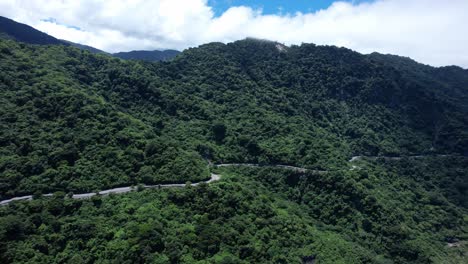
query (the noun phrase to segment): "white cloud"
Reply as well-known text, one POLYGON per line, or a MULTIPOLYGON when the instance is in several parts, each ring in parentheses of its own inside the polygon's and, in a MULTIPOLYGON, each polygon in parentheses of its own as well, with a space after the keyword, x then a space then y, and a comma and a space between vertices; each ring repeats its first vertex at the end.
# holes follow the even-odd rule
POLYGON ((256 37, 279 41, 288 44, 311 43, 344 46, 365 53, 375 51, 412 57, 421 62, 437 66, 453 64, 468 67, 468 27, 468 17, 465 13, 468 9, 468 0, 381 0, 355 5, 344 2, 336 2, 326 9, 311 13, 264 15, 262 11, 243 6, 232 7, 216 18, 206 0, 36 0, 0 0, 0 14, 33 26, 56 37, 96 47, 111 52, 136 49, 154 49, 171 48, 182 49, 213 41, 227 42, 248 37, 256 37), (42 21, 48 18, 55 18, 57 23, 42 21), (82 30, 67 27, 76 26, 82 30))

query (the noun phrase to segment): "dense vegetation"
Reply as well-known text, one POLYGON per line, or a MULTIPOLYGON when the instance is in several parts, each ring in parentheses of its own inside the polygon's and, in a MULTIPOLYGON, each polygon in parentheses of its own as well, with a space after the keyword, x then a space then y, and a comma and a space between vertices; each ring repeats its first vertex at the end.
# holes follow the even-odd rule
POLYGON ((447 242, 467 239, 467 162, 463 155, 468 155, 468 72, 458 67, 432 68, 404 58, 377 54, 366 56, 344 49, 306 44, 288 47, 272 42, 249 39, 228 44, 214 43, 187 50, 171 61, 156 63, 126 61, 65 46, 34 46, 0 39, 0 199, 26 194, 62 191, 51 198, 13 204, 0 208, 0 257, 3 262, 129 262, 194 262, 200 260, 229 263, 275 262, 280 263, 300 262, 303 257, 315 258, 321 263, 397 263, 464 262, 467 251, 445 247, 447 242), (284 170, 246 169, 221 171, 222 182, 177 190, 156 190, 82 201, 63 199, 64 193, 93 191, 116 186, 173 182, 200 181, 209 177, 207 161, 293 165, 330 172, 321 175, 305 174, 284 170), (393 156, 437 153, 453 154, 459 158, 405 159, 396 162, 365 161, 352 171, 347 160, 353 155, 393 156))
MULTIPOLYGON (((27 52, 37 52, 41 50, 12 42, 4 42, 1 49, 2 63, 2 70, 0 74, 2 96, 1 100, 0 161, 0 197, 33 193, 37 191, 48 192, 62 190, 76 192, 91 191, 102 188, 141 183, 185 182, 189 180, 197 181, 209 177, 205 163, 196 152, 182 147, 169 137, 160 137, 156 128, 122 111, 85 86, 86 75, 71 75, 65 71, 70 68, 81 59, 67 52, 71 52, 93 59, 88 53, 84 54, 79 50, 65 50, 60 46, 45 48, 49 53, 36 53, 37 57, 27 52), (25 49, 12 50, 16 44, 25 49), (57 60, 50 60, 51 53, 57 60)), ((89 74, 83 67, 81 74, 89 74)))
POLYGON ((137 262, 160 263, 298 263, 307 258, 323 263, 463 263, 466 259, 466 248, 447 248, 447 242, 454 238, 467 239, 468 213, 447 201, 437 189, 427 188, 413 179, 394 180, 399 175, 384 170, 382 166, 376 163, 364 166, 374 166, 374 170, 340 171, 324 175, 300 174, 286 170, 251 168, 217 171, 224 176, 222 182, 180 189, 149 190, 120 196, 94 197, 90 200, 79 200, 63 199, 63 194, 58 193, 52 198, 35 200, 31 202, 12 205, 0 211, 0 245, 2 262, 61 263, 133 263, 137 262))

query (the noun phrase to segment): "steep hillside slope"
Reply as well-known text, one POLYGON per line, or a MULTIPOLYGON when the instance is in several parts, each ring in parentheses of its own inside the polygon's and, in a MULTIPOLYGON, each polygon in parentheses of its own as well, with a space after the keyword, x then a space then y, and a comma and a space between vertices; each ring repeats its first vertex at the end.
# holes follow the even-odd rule
MULTIPOLYGON (((415 63, 413 68, 400 69, 389 64, 382 63, 349 50, 305 44, 280 51, 274 43, 252 40, 247 40, 226 45, 222 44, 211 44, 187 51, 170 65, 176 79, 191 80, 188 89, 195 89, 192 96, 198 96, 197 100, 211 100, 229 109, 226 113, 217 113, 233 119, 252 108, 267 111, 273 116, 278 114, 285 123, 299 119, 302 127, 312 126, 316 129, 303 129, 316 134, 323 131, 338 138, 334 143, 343 141, 349 154, 392 155, 415 153, 446 152, 464 153, 468 147, 466 98, 468 91, 465 81, 453 82, 447 80, 466 80, 467 70, 459 70, 438 75, 418 74, 428 66, 415 63)), ((269 123, 265 129, 259 125, 266 122, 269 118, 259 118, 256 122, 255 135, 250 133, 249 138, 257 138, 261 141, 270 141, 272 136, 281 138, 282 134, 275 131, 282 128, 269 123), (270 135, 263 135, 261 130, 272 132, 270 135)), ((437 73, 445 70, 428 67, 431 71, 437 73)), ((246 129, 245 125, 226 130, 246 129)), ((313 149, 311 143, 307 143, 305 149, 313 149)), ((257 119, 254 115, 246 119, 257 119)), ((185 91, 179 86, 180 94, 185 91)), ((290 136, 294 131, 286 133, 290 136)), ((300 142, 293 144, 298 147, 300 142)))
POLYGON ((47 192, 61 190, 77 192, 82 191, 91 191, 105 187, 113 187, 144 182, 152 183, 179 182, 208 178, 204 163, 199 155, 192 151, 183 150, 181 146, 170 139, 162 139, 154 128, 137 119, 104 98, 90 86, 89 77, 91 73, 85 68, 92 65, 110 64, 114 60, 106 56, 94 57, 88 52, 62 46, 26 46, 10 41, 0 43, 0 66, 1 116, 0 145, 2 156, 0 160, 0 197, 20 195, 41 191, 47 192))

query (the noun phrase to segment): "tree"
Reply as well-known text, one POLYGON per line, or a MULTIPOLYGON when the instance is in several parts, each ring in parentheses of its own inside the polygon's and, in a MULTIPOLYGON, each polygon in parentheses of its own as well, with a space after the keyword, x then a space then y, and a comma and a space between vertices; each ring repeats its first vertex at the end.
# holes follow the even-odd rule
POLYGON ((213 136, 216 142, 220 144, 221 143, 223 142, 226 136, 227 129, 225 125, 221 123, 217 123, 212 126, 212 130, 213 136))

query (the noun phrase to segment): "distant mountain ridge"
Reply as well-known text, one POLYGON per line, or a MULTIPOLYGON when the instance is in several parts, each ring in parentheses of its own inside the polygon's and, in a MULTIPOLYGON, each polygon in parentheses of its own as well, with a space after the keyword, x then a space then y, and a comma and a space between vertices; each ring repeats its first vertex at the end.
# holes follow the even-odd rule
POLYGON ((148 51, 142 50, 126 52, 120 52, 112 54, 90 46, 56 38, 38 30, 26 24, 20 23, 8 18, 0 16, 0 39, 10 39, 30 44, 43 45, 58 45, 71 46, 97 54, 106 54, 126 60, 140 60, 153 62, 158 61, 166 61, 171 59, 181 52, 175 50, 167 50, 159 51, 161 50, 148 51))
POLYGON ((127 60, 134 60, 155 61, 165 61, 169 60, 173 58, 180 53, 179 51, 175 50, 164 50, 162 51, 158 50, 150 51, 140 50, 136 50, 138 51, 122 52, 111 54, 115 57, 116 57, 127 60))
POLYGON ((0 37, 4 38, 8 38, 27 43, 31 44, 46 45, 70 45, 62 41, 49 35, 37 30, 30 26, 25 24, 19 23, 13 20, 0 16, 0 37))
POLYGON ((63 42, 77 48, 84 50, 86 50, 92 53, 99 54, 108 54, 108 53, 99 49, 95 48, 91 46, 81 44, 72 42, 70 41, 64 40, 60 40, 63 42))

